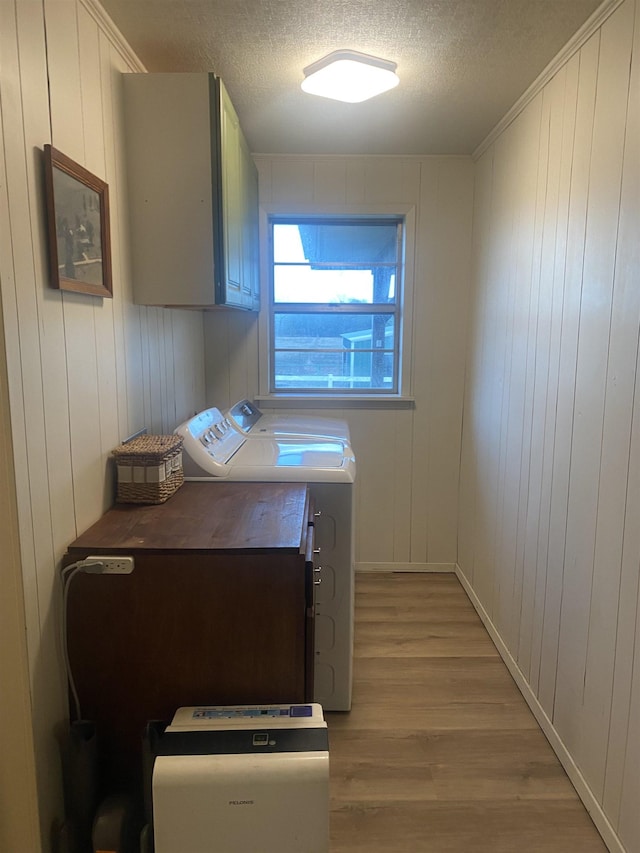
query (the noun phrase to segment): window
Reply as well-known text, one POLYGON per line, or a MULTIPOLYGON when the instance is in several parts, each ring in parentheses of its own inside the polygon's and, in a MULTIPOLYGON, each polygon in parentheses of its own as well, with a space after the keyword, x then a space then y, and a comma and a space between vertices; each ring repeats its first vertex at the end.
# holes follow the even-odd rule
POLYGON ((369 217, 363 218, 325 217, 285 218, 270 219, 271 310, 270 315, 270 393, 357 394, 398 394, 400 385, 401 283, 403 248, 403 217, 369 217))

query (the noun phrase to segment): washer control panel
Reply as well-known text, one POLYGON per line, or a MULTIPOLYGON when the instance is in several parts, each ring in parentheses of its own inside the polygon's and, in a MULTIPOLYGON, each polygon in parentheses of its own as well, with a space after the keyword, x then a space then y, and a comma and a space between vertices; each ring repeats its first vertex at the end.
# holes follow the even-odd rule
POLYGON ((227 472, 226 466, 229 461, 246 440, 226 417, 216 408, 211 408, 201 412, 180 426, 176 431, 184 440, 184 449, 195 462, 215 476, 224 476, 227 472))

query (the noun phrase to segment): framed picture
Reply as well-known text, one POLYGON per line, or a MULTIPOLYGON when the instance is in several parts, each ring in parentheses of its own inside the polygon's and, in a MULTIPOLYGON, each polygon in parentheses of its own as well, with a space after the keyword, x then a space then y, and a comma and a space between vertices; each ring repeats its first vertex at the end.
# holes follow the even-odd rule
POLYGON ((58 289, 112 298, 112 283, 110 249, 108 185, 100 179, 50 145, 45 145, 45 170, 51 286, 58 289))

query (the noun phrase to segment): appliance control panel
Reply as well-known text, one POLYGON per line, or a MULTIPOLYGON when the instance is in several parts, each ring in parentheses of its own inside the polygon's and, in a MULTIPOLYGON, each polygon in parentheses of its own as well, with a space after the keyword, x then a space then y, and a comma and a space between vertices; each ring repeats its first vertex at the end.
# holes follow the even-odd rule
POLYGON ((262 718, 298 717, 310 717, 314 713, 310 704, 305 705, 281 706, 235 706, 194 708, 191 719, 215 719, 262 718))
POLYGON ((258 723, 270 728, 305 727, 313 727, 325 724, 322 706, 317 703, 297 704, 232 706, 207 706, 185 707, 177 710, 167 731, 190 730, 220 728, 254 729, 258 723))
POLYGON ((211 408, 201 412, 177 428, 176 433, 182 436, 184 440, 184 449, 195 462, 215 476, 224 476, 227 472, 227 464, 231 458, 244 443, 245 439, 225 416, 217 408, 211 408))

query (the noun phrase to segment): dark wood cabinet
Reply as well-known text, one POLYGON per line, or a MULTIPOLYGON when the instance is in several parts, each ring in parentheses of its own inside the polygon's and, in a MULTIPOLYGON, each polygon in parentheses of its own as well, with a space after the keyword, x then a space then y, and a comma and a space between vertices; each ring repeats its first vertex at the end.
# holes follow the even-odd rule
POLYGON ((256 704, 312 701, 313 697, 313 529, 308 491, 304 484, 187 483, 166 503, 159 506, 116 506, 71 545, 65 557, 64 566, 94 555, 132 555, 136 565, 129 575, 74 573, 67 594, 68 655, 83 718, 95 721, 106 753, 110 778, 137 772, 142 731, 149 720, 169 720, 179 706, 206 704, 256 704))

